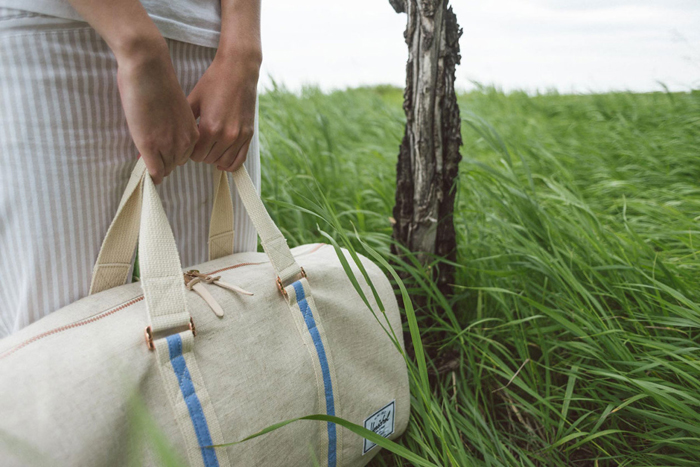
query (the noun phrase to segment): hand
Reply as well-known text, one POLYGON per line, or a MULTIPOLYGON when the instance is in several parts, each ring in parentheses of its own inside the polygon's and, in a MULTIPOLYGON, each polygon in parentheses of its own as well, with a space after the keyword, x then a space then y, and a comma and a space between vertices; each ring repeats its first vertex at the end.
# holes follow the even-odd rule
POLYGON ((186 163, 192 153, 199 136, 195 119, 175 74, 165 41, 160 36, 160 43, 142 44, 124 58, 118 56, 118 86, 129 129, 134 142, 142 157, 154 182, 158 184, 177 166, 186 163))
POLYGON ((195 118, 200 117, 199 127, 200 137, 191 156, 192 160, 216 165, 219 169, 232 172, 238 169, 245 161, 254 132, 255 110, 258 78, 261 59, 256 56, 246 58, 240 55, 224 55, 217 53, 216 57, 188 97, 195 118))

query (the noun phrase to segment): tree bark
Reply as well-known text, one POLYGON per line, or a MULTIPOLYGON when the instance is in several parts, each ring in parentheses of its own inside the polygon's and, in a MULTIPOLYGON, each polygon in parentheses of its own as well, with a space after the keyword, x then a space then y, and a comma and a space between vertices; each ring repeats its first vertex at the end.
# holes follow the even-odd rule
MULTIPOLYGON (((406 12, 408 17, 405 39, 410 52, 406 68, 406 85, 403 105, 407 120, 397 164, 397 179, 396 202, 393 212, 395 221, 393 232, 394 238, 414 252, 424 265, 436 255, 453 262, 456 260, 456 238, 453 216, 458 168, 461 157, 459 150, 462 143, 460 130, 461 120, 454 87, 456 66, 460 63, 459 39, 462 33, 448 0, 388 0, 398 13, 406 12)), ((454 267, 442 261, 434 273, 439 287, 443 293, 451 294, 454 281, 454 267)))

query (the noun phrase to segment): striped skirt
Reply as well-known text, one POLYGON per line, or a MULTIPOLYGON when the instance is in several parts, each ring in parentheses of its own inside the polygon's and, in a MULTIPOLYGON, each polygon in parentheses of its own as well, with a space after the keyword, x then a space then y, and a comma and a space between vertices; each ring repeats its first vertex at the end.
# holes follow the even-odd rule
MULTIPOLYGON (((88 294, 93 265, 138 155, 129 133, 119 97, 116 79, 117 62, 105 42, 86 23, 63 20, 21 11, 0 8, 0 275, 0 338, 5 336, 88 294)), ((189 162, 174 171, 158 188, 176 238, 183 266, 205 262, 213 185, 213 166, 189 162)), ((213 60, 216 50, 177 41, 167 40, 176 73, 184 92, 188 94, 213 60)), ((255 251, 258 238, 237 196, 233 192, 235 213, 235 251, 255 251)), ((260 190, 260 159, 256 120, 256 130, 245 165, 260 190)))

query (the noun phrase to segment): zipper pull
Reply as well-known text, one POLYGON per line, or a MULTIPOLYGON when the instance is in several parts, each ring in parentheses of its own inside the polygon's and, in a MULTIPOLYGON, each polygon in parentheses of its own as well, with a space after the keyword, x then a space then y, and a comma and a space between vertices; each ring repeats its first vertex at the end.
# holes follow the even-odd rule
POLYGON ((254 294, 241 288, 231 284, 224 282, 220 280, 220 276, 206 276, 205 282, 213 284, 218 286, 244 295, 253 296, 254 294))
POLYGON ((245 295, 251 296, 255 295, 253 293, 234 285, 221 281, 220 278, 222 276, 214 276, 202 274, 197 270, 190 270, 185 273, 186 276, 193 278, 198 278, 204 283, 216 285, 225 289, 245 295))
POLYGON ((187 271, 184 275, 187 289, 195 292, 204 300, 218 317, 223 317, 224 313, 223 309, 214 298, 208 290, 204 287, 202 278, 198 271, 193 270, 191 271, 187 271))

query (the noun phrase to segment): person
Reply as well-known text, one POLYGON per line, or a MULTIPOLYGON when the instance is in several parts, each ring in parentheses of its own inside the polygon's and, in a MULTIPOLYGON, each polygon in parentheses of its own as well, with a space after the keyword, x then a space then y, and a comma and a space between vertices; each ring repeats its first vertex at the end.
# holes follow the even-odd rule
MULTIPOLYGON (((0 285, 0 339, 88 294, 93 265, 139 153, 156 183, 178 245, 183 266, 205 262, 212 199, 214 167, 235 172, 244 162, 259 191, 260 167, 257 127, 257 81, 262 58, 260 31, 260 0, 0 0, 0 264, 4 275, 0 285)), ((254 251, 257 246, 257 236, 235 192, 235 251, 254 251)))

